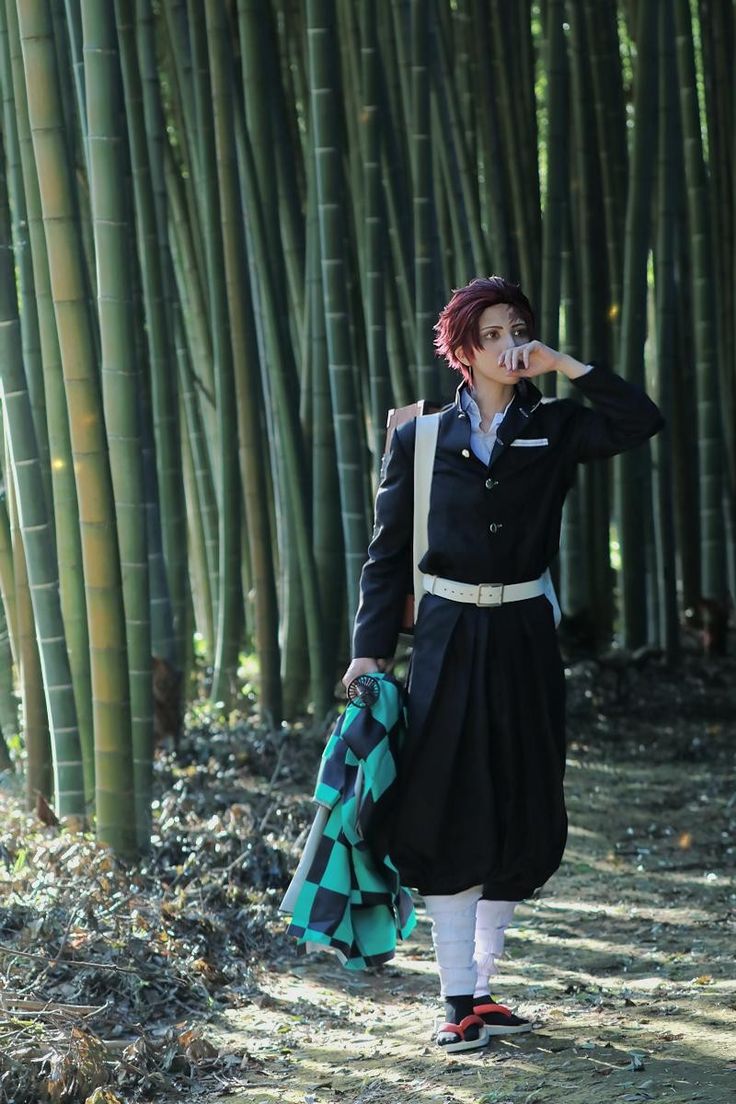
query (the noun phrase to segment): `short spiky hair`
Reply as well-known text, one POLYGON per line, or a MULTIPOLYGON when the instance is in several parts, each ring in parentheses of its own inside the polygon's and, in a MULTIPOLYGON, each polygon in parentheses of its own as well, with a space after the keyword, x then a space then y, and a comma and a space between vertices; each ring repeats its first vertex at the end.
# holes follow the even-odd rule
POLYGON ((442 311, 434 328, 436 334, 434 343, 437 354, 444 357, 452 368, 461 373, 466 381, 470 382, 470 369, 455 357, 455 351, 459 346, 466 350, 482 348, 479 331, 480 316, 487 307, 499 304, 508 304, 516 309, 519 315, 527 324, 531 337, 535 337, 535 320, 531 305, 519 286, 496 274, 487 278, 476 277, 462 288, 454 290, 452 297, 442 311))

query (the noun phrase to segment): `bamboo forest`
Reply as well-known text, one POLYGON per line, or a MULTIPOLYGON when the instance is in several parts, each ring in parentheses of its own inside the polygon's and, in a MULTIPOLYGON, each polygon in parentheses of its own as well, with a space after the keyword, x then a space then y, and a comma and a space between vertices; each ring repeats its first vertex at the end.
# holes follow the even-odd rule
POLYGON ((53 797, 61 815, 95 811, 98 837, 128 851, 147 841, 153 713, 151 656, 189 673, 197 651, 211 670, 208 692, 216 702, 235 699, 242 655, 255 656, 260 707, 276 724, 307 709, 326 713, 346 658, 389 408, 425 399, 448 401, 457 383, 434 355, 432 325, 453 288, 491 272, 521 283, 536 310, 540 340, 583 358, 595 357, 649 389, 665 415, 669 431, 630 455, 586 468, 566 509, 557 575, 564 614, 593 645, 659 646, 676 660, 681 611, 735 593, 733 542, 736 465, 733 6, 726 2, 443 2, 91 1, 8 0, 1 5, 2 153, 1 377, 4 442, 0 559, 2 602, 0 725, 6 738, 17 732, 19 701, 29 788, 53 797), (135 794, 136 830, 127 813, 135 794))
MULTIPOLYGON (((734 930, 733 858, 734 604, 736 582, 736 4, 733 0, 0 0, 0 1038, 0 1102, 107 1104, 237 1094, 242 1102, 526 1104, 661 1100, 732 1099, 734 1002, 725 948, 734 930), (421 912, 418 947, 357 964, 304 966, 278 910, 313 819, 312 784, 330 726, 344 723, 352 633, 385 460, 389 412, 425 400, 428 410, 454 402, 460 376, 437 354, 435 323, 456 289, 493 275, 520 286, 533 308, 536 341, 643 389, 659 408, 665 427, 621 454, 579 465, 563 509, 559 552, 549 566, 560 604, 560 709, 569 713, 566 786, 572 833, 558 888, 522 901, 506 970, 526 1018, 497 1003, 446 1010, 450 1038, 490 1042, 479 1063, 457 1059, 411 1025, 434 994, 429 927, 421 912), (214 1047, 199 1030, 216 1005, 235 1018, 214 1047), (521 1041, 494 1040, 494 1017, 511 1017, 521 1041), (544 1020, 551 1036, 532 1035, 531 1021, 544 1020)), ((561 370, 535 379, 546 403, 589 400, 561 370)), ((550 674, 529 662, 530 701, 550 674)), ((402 636, 396 679, 405 678, 412 641, 402 636)), ((408 900, 397 879, 392 926, 408 900)))

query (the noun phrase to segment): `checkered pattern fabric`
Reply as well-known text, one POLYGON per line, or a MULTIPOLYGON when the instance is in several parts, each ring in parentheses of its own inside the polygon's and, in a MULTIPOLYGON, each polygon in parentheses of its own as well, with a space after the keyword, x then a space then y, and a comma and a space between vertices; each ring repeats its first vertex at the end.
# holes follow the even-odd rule
POLYGON ((401 886, 396 868, 387 854, 376 854, 369 842, 374 817, 380 817, 396 779, 396 758, 404 732, 404 717, 401 686, 389 675, 376 674, 379 684, 378 700, 368 708, 350 703, 334 728, 323 753, 313 798, 319 806, 304 854, 280 908, 293 914, 288 931, 308 950, 332 950, 347 968, 357 970, 389 961, 395 953, 397 938, 406 939, 415 926, 416 918, 410 892, 401 886))

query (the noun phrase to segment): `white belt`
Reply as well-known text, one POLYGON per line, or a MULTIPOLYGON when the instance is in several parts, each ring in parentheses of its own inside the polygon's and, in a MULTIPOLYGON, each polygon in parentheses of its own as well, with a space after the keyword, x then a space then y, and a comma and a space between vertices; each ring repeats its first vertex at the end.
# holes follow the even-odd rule
POLYGON ((464 583, 446 579, 426 573, 423 578, 424 591, 454 601, 477 604, 479 606, 494 606, 544 595, 544 582, 542 578, 520 583, 504 584, 477 584, 464 583))

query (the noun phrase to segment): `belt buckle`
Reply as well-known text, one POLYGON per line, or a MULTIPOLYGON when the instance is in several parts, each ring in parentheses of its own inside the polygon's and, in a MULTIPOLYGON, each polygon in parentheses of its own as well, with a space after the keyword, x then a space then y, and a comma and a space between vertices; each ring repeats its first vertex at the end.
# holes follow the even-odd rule
POLYGON ((477 588, 476 599, 476 605, 482 605, 495 606, 503 603, 504 584, 479 584, 477 588), (488 595, 484 601, 484 591, 488 595))

